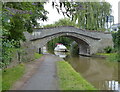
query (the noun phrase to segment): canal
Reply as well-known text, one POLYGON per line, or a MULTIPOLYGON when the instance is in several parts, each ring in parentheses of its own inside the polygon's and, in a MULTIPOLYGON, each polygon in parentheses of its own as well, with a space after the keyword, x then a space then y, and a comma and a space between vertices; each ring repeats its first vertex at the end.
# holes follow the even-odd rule
POLYGON ((81 74, 81 76, 82 76, 95 87, 100 90, 118 90, 118 83, 119 85, 118 80, 118 62, 110 62, 105 60, 107 59, 103 58, 87 57, 81 56, 77 55, 79 56, 73 56, 66 54, 68 53, 60 52, 54 52, 54 54, 60 57, 65 59, 77 72, 81 74))
MULTIPOLYGON (((65 52, 50 52, 53 54, 62 58, 67 62, 79 73, 80 73, 81 76, 89 82, 96 88, 100 90, 120 90, 119 86, 120 84, 118 80, 118 64, 120 64, 120 63, 116 62, 112 62, 108 61, 104 58, 88 57, 77 55, 73 56, 65 52)), ((43 54, 46 54, 47 51, 45 47, 43 50, 43 54)))

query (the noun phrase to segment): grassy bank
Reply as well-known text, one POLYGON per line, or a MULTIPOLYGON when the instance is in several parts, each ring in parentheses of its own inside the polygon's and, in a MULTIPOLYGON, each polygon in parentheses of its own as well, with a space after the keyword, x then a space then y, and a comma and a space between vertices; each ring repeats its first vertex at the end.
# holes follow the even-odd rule
POLYGON ((118 57, 117 53, 98 53, 95 55, 107 57, 106 58, 107 61, 115 62, 119 61, 118 60, 117 56, 118 57))
POLYGON ((78 73, 71 67, 73 66, 70 66, 67 62, 63 61, 59 61, 61 62, 57 62, 57 71, 59 79, 60 89, 63 90, 96 90, 96 88, 95 88, 89 83, 78 73))
POLYGON ((24 64, 20 64, 16 66, 11 68, 6 69, 3 71, 2 72, 2 90, 6 90, 10 89, 13 84, 14 83, 21 78, 24 73, 25 69, 25 65, 24 64))
POLYGON ((37 53, 34 54, 36 60, 37 59, 38 59, 42 56, 44 55, 37 53))
MULTIPOLYGON (((16 81, 20 79, 23 75, 25 70, 25 64, 18 64, 18 65, 11 68, 6 69, 2 70, 2 90, 9 90, 16 81)), ((42 54, 35 53, 34 55, 35 59, 39 59, 42 55, 42 54)), ((1 83, 1 79, 0 81, 1 83)))
POLYGON ((0 68, 0 92, 2 91, 2 70, 0 68))
POLYGON ((108 57, 106 56, 116 55, 116 53, 96 53, 95 55, 105 56, 108 57))

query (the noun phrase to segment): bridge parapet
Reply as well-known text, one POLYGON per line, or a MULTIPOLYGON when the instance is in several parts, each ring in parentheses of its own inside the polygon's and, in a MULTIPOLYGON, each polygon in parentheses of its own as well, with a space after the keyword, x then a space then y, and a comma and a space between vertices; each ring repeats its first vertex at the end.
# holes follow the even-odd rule
POLYGON ((57 34, 66 33, 74 33, 88 37, 95 39, 101 39, 102 35, 104 37, 108 37, 106 36, 110 34, 100 33, 102 32, 95 32, 97 31, 93 32, 84 30, 73 27, 67 26, 68 27, 64 27, 60 26, 62 27, 49 28, 41 29, 42 28, 38 29, 34 29, 34 32, 32 34, 26 33, 26 35, 29 35, 28 39, 30 40, 34 40, 43 38, 49 36, 57 34))

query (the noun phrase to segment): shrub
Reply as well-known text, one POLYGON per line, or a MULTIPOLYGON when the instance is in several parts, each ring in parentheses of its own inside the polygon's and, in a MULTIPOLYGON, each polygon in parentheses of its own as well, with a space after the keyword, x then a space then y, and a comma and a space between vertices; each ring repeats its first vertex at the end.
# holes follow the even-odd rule
POLYGON ((107 59, 106 57, 107 61, 115 62, 119 61, 118 60, 117 56, 118 58, 118 54, 114 53, 115 54, 109 54, 111 55, 107 56, 107 59))
POLYGON ((105 53, 111 53, 113 49, 113 48, 109 46, 105 48, 104 49, 105 53))

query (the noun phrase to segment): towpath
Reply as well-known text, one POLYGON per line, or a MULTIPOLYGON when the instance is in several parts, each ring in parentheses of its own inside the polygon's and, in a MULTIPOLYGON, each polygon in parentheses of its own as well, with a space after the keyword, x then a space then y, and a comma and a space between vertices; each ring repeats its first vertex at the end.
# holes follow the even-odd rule
POLYGON ((15 84, 12 89, 15 90, 15 89, 18 90, 57 90, 59 89, 58 85, 58 81, 56 69, 56 62, 59 61, 64 60, 54 55, 48 54, 49 55, 44 55, 41 59, 37 61, 33 64, 32 64, 27 68, 33 68, 31 69, 25 74, 22 79, 15 84))

